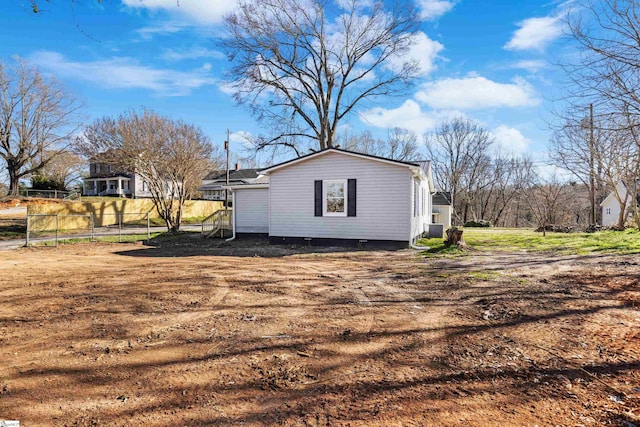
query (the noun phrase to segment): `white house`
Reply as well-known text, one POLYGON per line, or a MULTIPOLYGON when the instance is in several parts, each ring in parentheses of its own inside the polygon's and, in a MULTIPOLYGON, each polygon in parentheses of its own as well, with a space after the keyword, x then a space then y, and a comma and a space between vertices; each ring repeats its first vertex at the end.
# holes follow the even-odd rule
POLYGON ((435 193, 434 192, 432 200, 433 205, 432 218, 432 223, 437 224, 443 224, 444 229, 451 227, 452 209, 451 200, 451 196, 450 192, 439 191, 435 193))
MULTIPOLYGON (((202 186, 198 190, 202 192, 204 200, 212 200, 225 201, 227 197, 227 190, 225 189, 227 181, 227 170, 216 170, 208 174, 203 179, 202 186)), ((262 175, 260 169, 241 169, 240 164, 236 164, 235 169, 229 169, 229 186, 245 184, 249 184, 259 179, 262 175)))
MULTIPOLYGON (((616 196, 617 193, 621 200, 627 200, 624 214, 625 216, 625 222, 629 219, 632 213, 632 202, 640 203, 638 196, 634 197, 629 193, 628 185, 624 182, 620 180, 616 185, 615 190, 610 193, 601 203, 602 213, 602 226, 614 226, 618 224, 621 213, 621 206, 616 196)), ((636 185, 635 191, 640 193, 640 179, 636 185)))
POLYGON ((152 197, 148 185, 140 175, 122 170, 112 164, 93 161, 91 161, 89 167, 90 173, 88 178, 83 179, 83 195, 88 196, 112 196, 138 198, 147 198, 152 197))
POLYGON ((432 219, 431 195, 434 190, 430 162, 403 162, 334 148, 330 148, 264 169, 264 179, 247 184, 231 186, 234 211, 233 222, 234 236, 242 236, 246 234, 260 234, 268 236, 271 243, 304 243, 314 245, 392 246, 405 247, 414 242, 426 232, 432 219))

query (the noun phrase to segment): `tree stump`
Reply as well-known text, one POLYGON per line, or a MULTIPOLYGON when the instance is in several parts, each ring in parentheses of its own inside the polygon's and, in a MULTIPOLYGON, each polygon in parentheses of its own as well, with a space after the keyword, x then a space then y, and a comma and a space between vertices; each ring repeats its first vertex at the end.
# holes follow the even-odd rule
POLYGON ((448 247, 452 245, 456 245, 460 248, 464 248, 465 244, 463 238, 463 231, 454 226, 454 227, 447 229, 446 232, 447 238, 444 243, 445 247, 448 247))

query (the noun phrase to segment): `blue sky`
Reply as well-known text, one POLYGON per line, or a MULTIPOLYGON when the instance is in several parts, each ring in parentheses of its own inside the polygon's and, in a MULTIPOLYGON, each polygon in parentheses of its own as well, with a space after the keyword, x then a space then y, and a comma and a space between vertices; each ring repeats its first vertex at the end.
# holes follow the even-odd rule
MULTIPOLYGON (((0 55, 5 62, 17 55, 24 58, 44 72, 53 74, 84 102, 86 120, 143 106, 200 126, 213 142, 221 145, 228 128, 231 132, 232 151, 242 157, 243 135, 256 135, 264 132, 247 111, 235 105, 224 85, 223 74, 228 67, 226 58, 214 45, 214 38, 220 34, 223 15, 233 9, 235 2, 223 0, 179 0, 137 0, 75 0, 39 0, 40 14, 31 13, 29 0, 12 0, 2 10, 0 17, 0 55)), ((549 137, 547 122, 552 119, 550 103, 559 85, 559 74, 552 64, 562 51, 562 19, 571 7, 567 2, 487 0, 416 0, 423 19, 422 32, 413 54, 421 61, 423 72, 416 85, 403 96, 381 99, 352 115, 345 124, 354 129, 369 129, 383 136, 391 126, 407 127, 420 135, 433 129, 442 119, 459 114, 477 121, 494 133, 501 149, 516 154, 529 154, 536 160, 543 159, 549 137)))

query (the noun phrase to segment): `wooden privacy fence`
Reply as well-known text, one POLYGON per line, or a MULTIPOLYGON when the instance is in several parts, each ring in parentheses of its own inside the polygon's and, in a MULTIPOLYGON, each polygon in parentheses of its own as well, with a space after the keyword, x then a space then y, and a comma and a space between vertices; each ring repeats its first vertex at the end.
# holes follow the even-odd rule
POLYGON ((84 238, 94 240, 97 235, 104 236, 117 236, 120 242, 123 234, 146 234, 149 241, 151 232, 149 212, 129 212, 131 213, 108 214, 102 215, 97 219, 93 213, 83 214, 27 214, 26 241, 26 246, 30 245, 35 238, 46 238, 46 240, 54 240, 57 247, 59 239, 84 238))
MULTIPOLYGON (((79 201, 53 204, 33 205, 29 205, 29 213, 34 214, 58 214, 63 215, 86 214, 93 213, 96 220, 100 217, 109 216, 113 218, 118 214, 128 214, 134 212, 148 212, 151 220, 156 219, 160 217, 151 199, 106 199, 98 201, 79 201)), ((223 208, 223 202, 213 201, 191 200, 193 201, 186 201, 183 210, 183 218, 195 218, 199 217, 204 218, 223 208)))

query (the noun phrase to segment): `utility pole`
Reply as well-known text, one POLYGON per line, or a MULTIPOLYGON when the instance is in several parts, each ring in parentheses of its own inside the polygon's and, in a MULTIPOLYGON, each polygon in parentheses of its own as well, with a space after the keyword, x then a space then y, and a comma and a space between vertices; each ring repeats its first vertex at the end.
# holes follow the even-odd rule
MULTIPOLYGON (((227 130, 227 137, 225 141, 224 142, 224 148, 226 151, 226 186, 228 187, 229 183, 230 172, 229 169, 229 154, 230 152, 229 147, 230 133, 228 128, 227 130)), ((228 210, 229 204, 229 192, 228 188, 226 188, 225 189, 225 208, 227 208, 228 210)))
POLYGON ((589 106, 590 113, 589 122, 589 129, 590 133, 589 138, 589 167, 591 194, 591 219, 592 225, 597 225, 596 189, 595 164, 594 127, 593 104, 592 102, 589 106))

